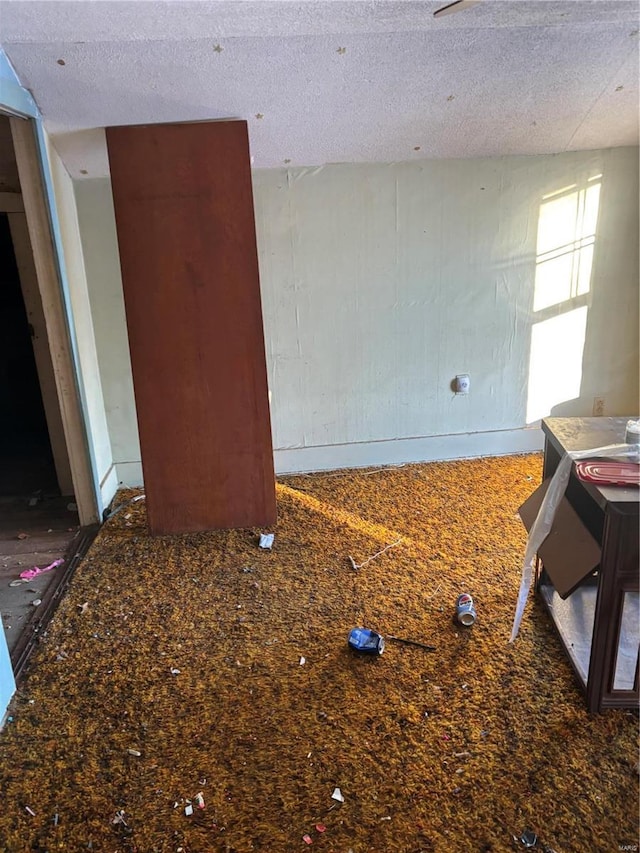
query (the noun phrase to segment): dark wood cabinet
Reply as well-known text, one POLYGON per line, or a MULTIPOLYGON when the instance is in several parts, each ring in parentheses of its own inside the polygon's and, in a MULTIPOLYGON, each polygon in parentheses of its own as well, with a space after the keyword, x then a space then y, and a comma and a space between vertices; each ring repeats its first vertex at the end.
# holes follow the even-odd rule
MULTIPOLYGON (((639 576, 639 489, 635 487, 599 486, 580 480, 573 465, 565 497, 583 526, 584 536, 591 536, 600 547, 600 564, 582 580, 568 596, 560 597, 551 579, 551 567, 543 566, 536 588, 551 617, 574 669, 585 691, 589 711, 596 712, 608 707, 637 707, 639 701, 638 678, 638 655, 640 635, 639 576)), ((545 435, 544 480, 553 475, 564 453, 624 443, 626 418, 546 418, 541 424, 545 435)), ((571 561, 572 555, 568 548, 566 558, 571 561)))

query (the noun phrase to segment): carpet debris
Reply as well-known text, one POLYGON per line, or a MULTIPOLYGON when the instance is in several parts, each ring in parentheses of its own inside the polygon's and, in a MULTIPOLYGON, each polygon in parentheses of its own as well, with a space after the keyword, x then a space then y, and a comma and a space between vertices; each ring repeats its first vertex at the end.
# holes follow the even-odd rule
POLYGON ((273 533, 266 534, 262 533, 264 534, 260 534, 259 541, 259 548, 266 550, 271 550, 273 546, 275 537, 273 533))
POLYGON ((349 555, 348 559, 353 569, 357 571, 390 549, 398 545, 402 542, 401 537, 396 541, 389 544, 359 564, 355 562, 354 558, 349 555))
POLYGON ((510 834, 544 822, 544 835, 535 849, 569 852, 614 850, 637 839, 638 753, 637 714, 613 709, 596 716, 587 713, 583 694, 542 604, 533 596, 527 605, 517 644, 508 643, 526 535, 515 512, 541 480, 542 457, 531 455, 280 478, 276 485, 278 548, 259 558, 259 528, 150 538, 146 530, 146 506, 135 490, 122 490, 115 502, 128 508, 109 517, 73 576, 52 621, 42 633, 0 738, 0 848, 8 852, 101 850, 107 853, 282 853, 302 847, 305 832, 319 849, 341 853, 438 853, 524 849, 510 834), (382 656, 353 654, 345 640, 354 625, 374 625, 383 637, 398 633, 437 644, 433 655, 401 645, 382 656), (482 616, 470 631, 456 626, 452 611, 458 594, 468 588, 482 605, 482 616), (344 554, 376 555, 375 571, 350 569, 344 554), (205 810, 196 805, 208 779, 205 810), (92 602, 83 617, 75 603, 92 602), (302 649, 313 657, 298 668, 302 649))

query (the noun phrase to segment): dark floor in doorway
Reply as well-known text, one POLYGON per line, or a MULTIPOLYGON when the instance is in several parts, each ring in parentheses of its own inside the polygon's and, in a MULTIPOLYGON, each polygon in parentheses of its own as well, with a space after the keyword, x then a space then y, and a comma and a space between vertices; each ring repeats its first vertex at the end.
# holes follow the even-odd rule
MULTIPOLYGON (((38 446, 36 442, 25 442, 19 446, 13 437, 7 439, 0 433, 0 446, 4 443, 5 447, 10 448, 6 454, 0 454, 0 500, 8 497, 25 496, 26 501, 30 495, 37 495, 41 498, 45 495, 52 495, 59 494, 55 469, 49 448, 38 446)), ((74 499, 68 498, 67 503, 74 499)))
POLYGON ((43 568, 55 560, 64 557, 78 533, 78 514, 72 497, 37 497, 32 498, 20 497, 0 497, 0 608, 10 653, 14 650, 22 634, 28 627, 37 610, 33 601, 43 600, 49 587, 56 582, 56 578, 62 567, 43 574, 26 583, 13 587, 9 583, 18 579, 22 571, 36 566, 43 568))

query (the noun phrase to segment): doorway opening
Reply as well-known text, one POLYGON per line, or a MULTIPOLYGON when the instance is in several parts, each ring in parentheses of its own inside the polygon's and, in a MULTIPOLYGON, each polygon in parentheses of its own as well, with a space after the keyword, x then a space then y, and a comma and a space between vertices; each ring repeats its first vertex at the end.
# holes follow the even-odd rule
POLYGON ((81 535, 68 453, 33 245, 26 215, 9 119, 0 115, 0 555, 0 610, 13 670, 16 677, 23 667, 46 616, 55 604, 66 567, 77 550, 81 535), (22 572, 51 565, 60 560, 54 570, 39 574, 25 583, 21 577, 22 572))
POLYGON ((32 341, 35 331, 28 318, 20 281, 7 213, 0 213, 0 331, 0 395, 2 415, 0 421, 0 497, 52 496, 60 494, 32 341))

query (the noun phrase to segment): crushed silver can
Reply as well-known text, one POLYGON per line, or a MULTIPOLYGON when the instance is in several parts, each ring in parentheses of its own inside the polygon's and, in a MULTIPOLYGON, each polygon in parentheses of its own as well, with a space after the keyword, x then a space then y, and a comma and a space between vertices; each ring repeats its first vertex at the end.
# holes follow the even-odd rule
POLYGON ((467 627, 473 625, 476 620, 476 612, 471 594, 465 593, 458 596, 456 603, 456 617, 459 623, 467 627))

